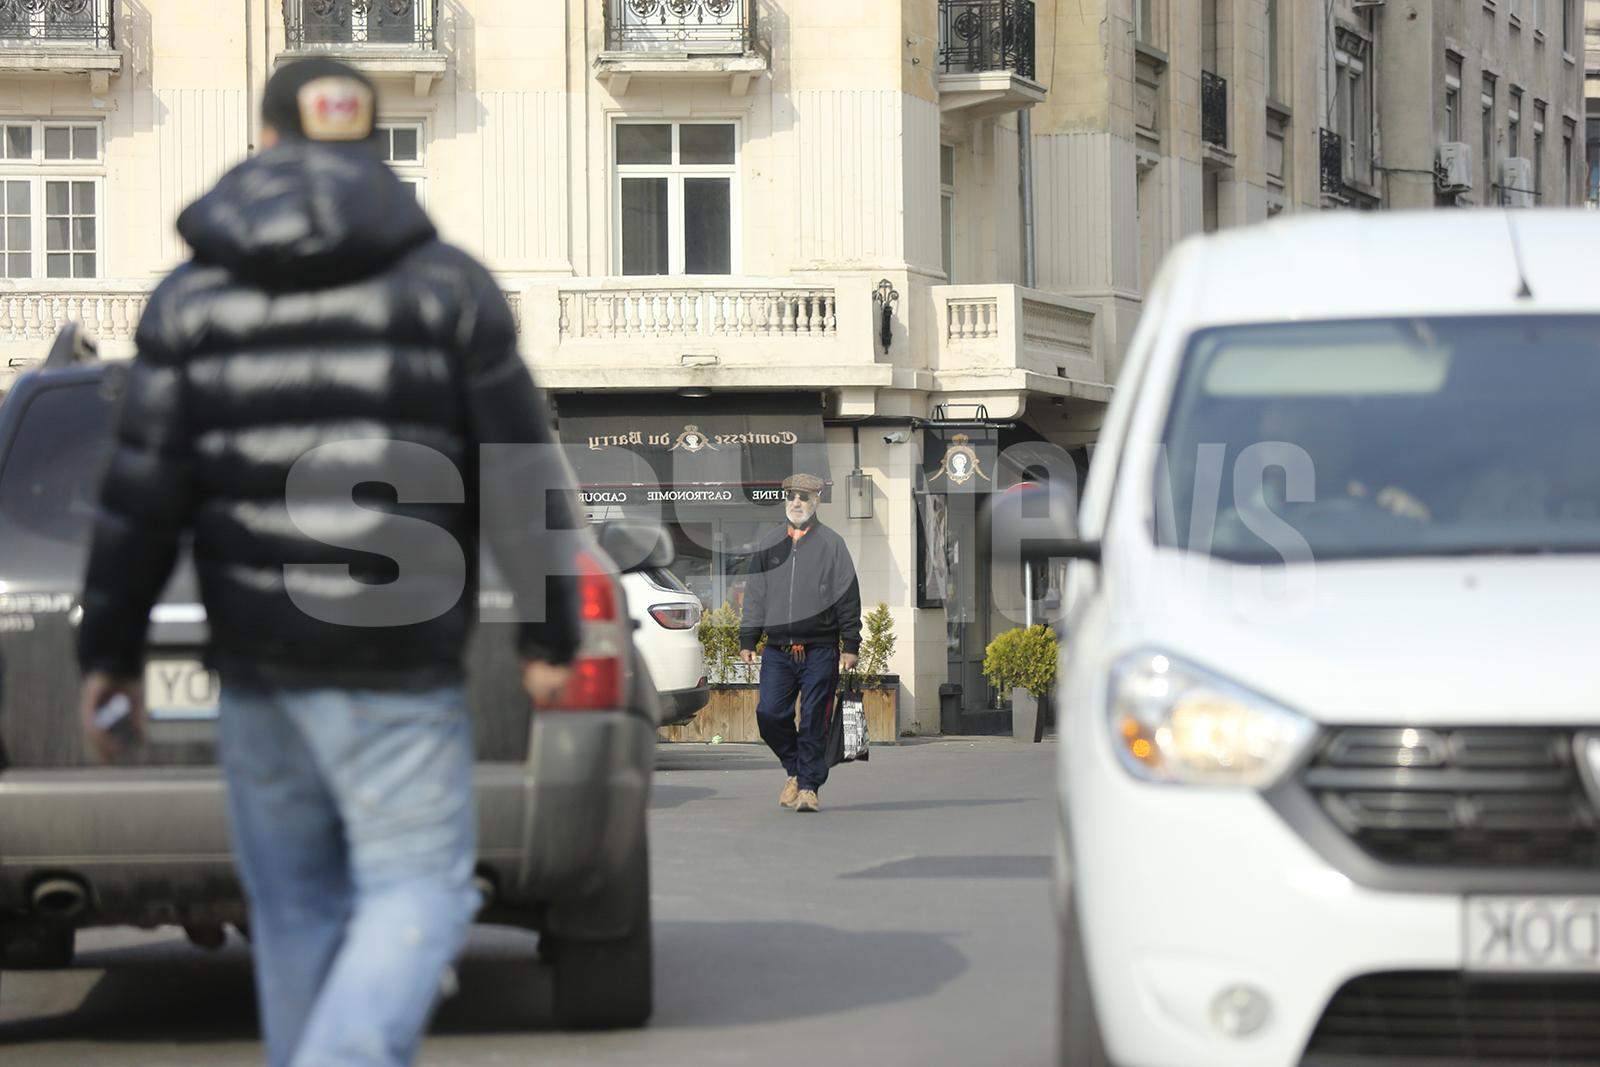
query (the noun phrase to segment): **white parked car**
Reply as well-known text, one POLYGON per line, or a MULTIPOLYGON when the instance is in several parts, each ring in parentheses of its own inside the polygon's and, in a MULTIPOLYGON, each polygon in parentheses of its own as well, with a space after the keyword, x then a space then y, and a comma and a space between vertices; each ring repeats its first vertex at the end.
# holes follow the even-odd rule
POLYGON ((702 614, 702 603, 671 571, 664 568, 651 568, 623 574, 622 579, 629 614, 634 623, 634 644, 660 696, 662 726, 689 722, 710 698, 701 643, 696 630, 702 614))
POLYGON ((1181 245, 1163 269, 1124 366, 1075 522, 1040 554, 1071 557, 1060 714, 1062 1063, 1078 1067, 1290 1067, 1294 1065, 1600 1062, 1600 495, 1600 286, 1593 280, 1600 214, 1484 211, 1391 216, 1315 215, 1236 230, 1181 245))

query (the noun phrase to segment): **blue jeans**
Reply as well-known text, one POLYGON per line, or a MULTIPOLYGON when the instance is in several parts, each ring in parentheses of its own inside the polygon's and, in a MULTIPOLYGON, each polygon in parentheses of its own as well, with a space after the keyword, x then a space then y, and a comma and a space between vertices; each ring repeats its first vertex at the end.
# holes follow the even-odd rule
POLYGON ((839 652, 832 646, 807 646, 803 663, 794 660, 787 649, 767 644, 762 652, 757 717, 761 736, 802 790, 820 790, 829 775, 826 750, 827 729, 839 677, 839 652), (800 697, 800 726, 795 725, 796 695, 800 697))
POLYGON ((335 690, 261 690, 224 684, 221 704, 220 745, 236 861, 249 901, 258 1003, 270 1067, 399 1067, 413 1061, 449 969, 464 944, 480 900, 472 884, 477 851, 471 734, 463 693, 458 686, 421 694, 335 690))

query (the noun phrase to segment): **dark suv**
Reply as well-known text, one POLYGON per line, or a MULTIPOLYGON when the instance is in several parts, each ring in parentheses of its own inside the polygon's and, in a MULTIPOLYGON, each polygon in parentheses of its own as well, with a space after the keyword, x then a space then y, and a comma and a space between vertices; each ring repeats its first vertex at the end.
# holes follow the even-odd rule
MULTIPOLYGON (((76 930, 90 926, 180 924, 198 944, 220 944, 224 923, 244 927, 245 909, 231 863, 223 790, 215 760, 216 679, 200 664, 207 624, 189 565, 182 565, 152 615, 146 687, 151 716, 148 744, 119 766, 96 766, 86 750, 75 712, 80 678, 75 659, 78 598, 100 476, 110 448, 110 424, 124 374, 119 366, 75 359, 73 339, 64 335, 43 368, 20 378, 0 406, 0 886, 0 968, 67 966, 76 930)), ((534 713, 522 692, 505 595, 487 572, 480 587, 481 624, 469 654, 479 813, 479 884, 487 902, 479 919, 540 931, 540 957, 554 965, 556 1017, 573 1027, 641 1026, 651 1011, 651 939, 645 814, 659 712, 654 690, 635 658, 627 613, 614 565, 599 544, 620 558, 644 556, 640 566, 660 566, 670 549, 622 526, 593 537, 574 531, 573 551, 587 556, 581 573, 584 632, 578 667, 595 684, 576 687, 582 707, 534 713)))

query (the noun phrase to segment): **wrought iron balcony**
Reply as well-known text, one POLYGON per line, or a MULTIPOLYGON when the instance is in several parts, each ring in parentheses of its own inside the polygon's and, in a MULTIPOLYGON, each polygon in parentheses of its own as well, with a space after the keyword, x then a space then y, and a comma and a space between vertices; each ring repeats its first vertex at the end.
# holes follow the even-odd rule
POLYGON ((1201 70, 1201 133, 1203 141, 1221 148, 1226 148, 1228 143, 1228 88, 1226 79, 1210 71, 1201 70))
POLYGON ((73 44, 108 50, 114 47, 112 8, 114 0, 0 0, 0 47, 12 46, 17 42, 48 42, 54 44, 73 44))
POLYGON ((939 68, 945 73, 971 73, 991 71, 1009 71, 1033 81, 1035 77, 1035 5, 1033 0, 940 0, 939 68))
POLYGON ((753 46, 753 0, 609 0, 607 8, 607 50, 622 52, 665 52, 710 55, 741 54, 751 51, 753 46))
POLYGON ((438 0, 284 0, 284 16, 287 48, 291 51, 346 46, 355 47, 437 49, 438 0))
POLYGON ((1344 161, 1345 153, 1343 136, 1324 127, 1320 132, 1319 158, 1320 164, 1320 189, 1322 193, 1340 197, 1345 192, 1344 175, 1344 161))

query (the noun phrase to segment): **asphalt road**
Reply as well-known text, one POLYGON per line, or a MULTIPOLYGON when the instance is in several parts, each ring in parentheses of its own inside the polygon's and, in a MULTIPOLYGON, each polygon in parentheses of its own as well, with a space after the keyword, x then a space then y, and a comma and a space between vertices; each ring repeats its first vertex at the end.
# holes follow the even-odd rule
MULTIPOLYGON (((710 1065, 1025 1065, 1051 1062, 1055 934, 1050 909, 1054 744, 950 740, 874 748, 870 764, 837 768, 818 816, 799 816, 776 806, 783 776, 762 747, 662 746, 651 819, 657 963, 657 1012, 646 1031, 574 1036, 550 1029, 548 977, 534 962, 534 937, 505 929, 478 928, 461 969, 461 991, 441 1009, 421 1062, 436 1067, 525 1064, 710 1065)), ((45 1067, 258 1064, 247 948, 233 941, 216 954, 191 948, 178 931, 113 930, 84 936, 74 970, 7 974, 0 981, 0 1063, 45 1067)))

